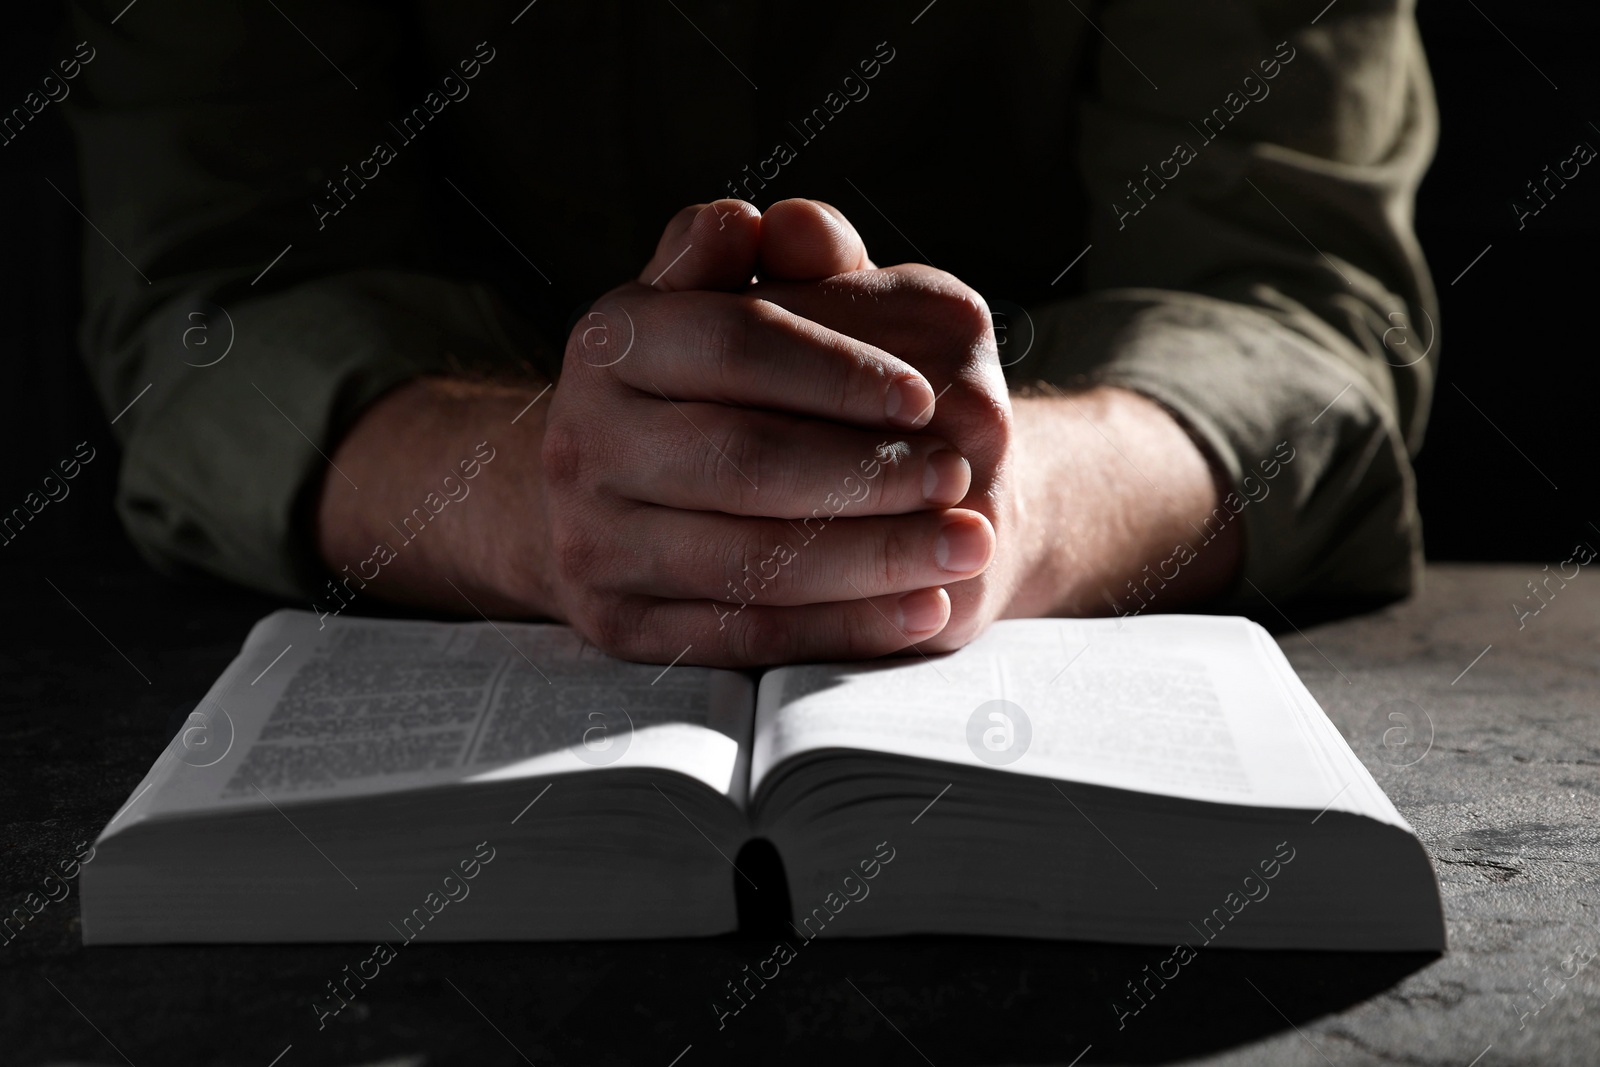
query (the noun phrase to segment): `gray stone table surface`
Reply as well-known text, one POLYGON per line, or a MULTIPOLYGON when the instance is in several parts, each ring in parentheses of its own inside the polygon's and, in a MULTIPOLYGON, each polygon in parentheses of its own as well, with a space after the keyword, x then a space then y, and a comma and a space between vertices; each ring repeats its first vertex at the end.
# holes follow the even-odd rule
MULTIPOLYGON (((1450 944, 1445 955, 1207 951, 1123 1030, 1110 1007, 1126 977, 1165 954, 1133 946, 992 939, 908 938, 821 943, 721 1032, 707 1007, 713 992, 771 946, 753 933, 690 941, 537 944, 418 945, 322 1031, 310 1004, 358 953, 343 945, 82 947, 76 888, 0 945, 0 1064, 390 1065, 599 1063, 695 1066, 708 1063, 1057 1064, 1192 1062, 1222 1065, 1413 1065, 1600 1064, 1600 963, 1586 963, 1600 941, 1600 578, 1586 568, 1521 623, 1511 606, 1544 571, 1527 566, 1431 566, 1421 595, 1368 614, 1313 626, 1263 616, 1313 693, 1419 835, 1438 870, 1450 944)), ((175 586, 150 573, 123 549, 95 559, 0 560, 10 610, 0 614, 0 904, 8 913, 115 813, 188 710, 234 654, 252 622, 279 604, 232 590, 175 586)))
POLYGON ((1421 1064, 1600 1064, 1600 963, 1583 963, 1600 949, 1600 578, 1587 567, 1565 582, 1540 566, 1430 566, 1423 594, 1375 613, 1280 636, 1279 642, 1312 693, 1420 837, 1436 867, 1446 912, 1449 953, 1380 995, 1305 1027, 1206 1061, 1230 1064, 1416 1063, 1421 1064), (1536 600, 1527 582, 1542 583, 1536 600))

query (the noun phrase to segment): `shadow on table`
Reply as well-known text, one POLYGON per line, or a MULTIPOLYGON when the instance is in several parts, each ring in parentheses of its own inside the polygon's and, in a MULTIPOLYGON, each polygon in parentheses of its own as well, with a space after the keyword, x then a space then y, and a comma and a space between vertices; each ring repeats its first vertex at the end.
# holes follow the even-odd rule
POLYGON ((57 990, 32 973, 1 982, 18 1020, 32 1019, 16 1063, 119 1062, 103 1040, 108 1036, 136 1062, 266 1062, 291 1045, 294 1065, 538 1064, 807 1064, 932 1062, 940 1067, 986 1064, 1159 1064, 1208 1054, 1289 1030, 1381 992, 1434 959, 1434 953, 1261 952, 1203 948, 1164 988, 1152 979, 1144 1008, 1120 1018, 1112 1005, 1137 1005, 1125 987, 1171 954, 1155 947, 957 937, 910 937, 810 942, 764 988, 755 981, 740 1013, 717 1018, 735 1002, 726 987, 771 954, 771 941, 740 936, 700 941, 415 945, 319 1030, 312 1003, 366 950, 356 945, 226 945, 78 950, 44 968, 57 990))
MULTIPOLYGON (((873 1045, 886 1056, 905 1054, 909 1043, 940 1067, 968 1064, 1164 1063, 1212 1053, 1278 1033, 1374 996, 1438 958, 1434 953, 1384 954, 1203 949, 1168 982, 1155 973, 1172 950, 1159 947, 1040 942, 981 938, 901 938, 806 946, 805 977, 792 990, 778 990, 783 974, 716 1030, 712 998, 724 1009, 737 1004, 720 983, 744 977, 743 969, 710 974, 699 1003, 687 1002, 683 1010, 707 1016, 707 1052, 722 1038, 725 1051, 743 1056, 780 1048, 797 1062, 833 1062, 843 1049, 873 1045)), ((751 963, 770 955, 770 945, 745 941, 751 963)))
POLYGON ((771 954, 773 941, 742 937, 656 942, 414 945, 320 1029, 313 1005, 367 950, 355 945, 164 947, 81 949, 45 968, 57 991, 35 974, 0 982, 18 1015, 33 1020, 18 1063, 61 1063, 70 1055, 111 1063, 103 1033, 136 1062, 266 1063, 288 1045, 295 1065, 595 1063, 652 1064, 686 1067, 720 1063, 932 1062, 941 1067, 987 1064, 1162 1063, 1197 1057, 1287 1031, 1379 993, 1436 958, 1432 953, 1386 954, 1201 949, 1163 988, 1155 979, 1138 1014, 1127 986, 1171 954, 1159 947, 973 938, 820 939, 804 944, 771 982, 750 984, 742 1010, 718 1017, 737 1003, 726 988, 771 954))

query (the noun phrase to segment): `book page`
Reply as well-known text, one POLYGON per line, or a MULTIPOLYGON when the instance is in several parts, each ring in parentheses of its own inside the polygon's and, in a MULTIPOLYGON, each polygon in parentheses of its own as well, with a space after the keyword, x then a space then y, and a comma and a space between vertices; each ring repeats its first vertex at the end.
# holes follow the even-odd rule
POLYGON ((1399 818, 1337 734, 1318 732, 1315 719, 1327 720, 1264 631, 1243 618, 1165 615, 1123 619, 1010 620, 998 622, 972 644, 952 654, 860 664, 785 667, 768 673, 760 683, 752 767, 752 792, 780 762, 804 752, 830 748, 863 749, 1172 796, 1246 805, 1319 809, 1327 805, 1393 821, 1399 818), (1353 767, 1325 751, 1333 742, 1353 767))
POLYGON ((571 773, 600 768, 658 767, 692 776, 743 806, 753 703, 753 684, 742 674, 694 667, 636 664, 608 658, 564 626, 331 618, 283 610, 257 623, 241 652, 169 745, 113 826, 145 816, 244 803, 282 803, 392 791, 455 781, 470 782, 571 773))

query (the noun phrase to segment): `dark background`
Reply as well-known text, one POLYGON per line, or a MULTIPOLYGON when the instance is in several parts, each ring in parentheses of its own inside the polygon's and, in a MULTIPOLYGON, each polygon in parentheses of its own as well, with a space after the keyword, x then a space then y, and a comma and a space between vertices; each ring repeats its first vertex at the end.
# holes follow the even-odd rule
MULTIPOLYGON (((1600 12, 1577 4, 1422 3, 1419 14, 1443 115, 1439 152, 1418 199, 1418 229, 1442 297, 1442 370, 1417 477, 1430 559, 1493 559, 1555 563, 1569 556, 1574 542, 1595 535, 1600 509, 1592 508, 1593 406, 1600 375, 1583 321, 1594 300, 1594 240, 1600 215, 1600 177, 1586 169, 1520 231, 1509 203, 1545 167, 1568 157, 1580 139, 1600 148, 1600 109, 1589 109, 1599 75, 1591 58, 1600 12), (1458 282, 1451 283, 1489 245, 1491 249, 1458 282)), ((58 105, 51 105, 12 143, 0 146, 0 353, 0 512, 17 504, 80 441, 88 440, 101 454, 73 484, 68 502, 50 505, 6 551, 40 559, 130 551, 110 507, 117 458, 107 417, 90 393, 75 344, 81 218, 60 193, 78 201, 72 145, 58 105)), ((71 53, 61 13, 51 5, 18 5, 0 38, 0 103, 20 102, 58 57, 71 53)))
MULTIPOLYGON (((1421 697, 1429 674, 1461 702, 1437 707, 1451 742, 1420 771, 1376 763, 1371 713, 1324 675, 1318 695, 1402 809, 1424 827, 1452 912, 1452 958, 1397 997, 1377 994, 1427 962, 1419 957, 1207 950, 1201 976, 1120 1041, 1099 1006, 1152 958, 1136 947, 942 939, 828 944, 737 1033, 736 1059, 707 1040, 686 1063, 783 1058, 833 1062, 845 1040, 862 1060, 916 1063, 902 1036, 872 1013, 919 1022, 909 1030, 939 1063, 1066 1061, 1092 1039, 1092 1062, 1164 1062, 1262 1039, 1357 1003, 1367 1030, 1330 1049, 1341 1064, 1397 1040, 1436 1052, 1460 1046, 1461 1006, 1496 1012, 1572 947, 1556 938, 1588 921, 1565 885, 1582 870, 1592 822, 1574 795, 1593 731, 1582 699, 1589 659, 1557 650, 1562 628, 1542 621, 1493 651, 1430 621, 1301 648, 1295 665, 1315 676, 1324 654, 1376 661, 1383 686, 1402 675, 1421 697), (1483 691, 1443 684, 1474 655, 1490 654, 1466 681, 1513 663, 1514 642, 1549 641, 1519 676, 1501 674, 1483 691), (1482 819, 1484 782, 1500 782, 1501 804, 1482 819)), ((0 153, 0 513, 15 505, 84 439, 101 454, 11 545, 0 649, 1 849, 4 899, 14 905, 41 871, 93 835, 148 765, 161 723, 169 735, 269 602, 227 589, 183 591, 117 563, 132 554, 110 507, 117 460, 108 418, 91 395, 74 342, 82 220, 51 184, 78 200, 71 141, 54 104, 0 153), (116 620, 102 647, 88 620, 116 620)), ((1509 201, 1580 138, 1600 148, 1593 53, 1600 11, 1497 0, 1429 0, 1420 13, 1444 118, 1438 158, 1421 192, 1417 223, 1441 293, 1443 364, 1427 441, 1416 466, 1431 558, 1564 561, 1577 539, 1600 539, 1591 490, 1596 348, 1584 335, 1600 179, 1586 169, 1519 233, 1509 201)), ((117 1063, 99 1026, 138 1062, 265 1062, 294 1040, 294 1062, 370 1063, 399 1049, 454 1050, 443 1062, 512 1062, 510 1037, 537 1060, 604 1062, 620 1039, 639 1047, 707 1018, 701 994, 757 955, 752 940, 522 945, 424 945, 362 1005, 373 1021, 316 1038, 307 993, 352 960, 347 946, 225 946, 82 950, 73 901, 51 910, 0 966, 0 1059, 117 1063)), ((17 103, 71 45, 52 6, 13 5, 0 32, 0 109, 17 103)), ((1536 1027, 1544 1062, 1582 1062, 1582 999, 1568 998, 1536 1027)), ((1484 1024, 1500 1044, 1484 1063, 1534 1062, 1508 1013, 1484 1024)), ((1292 0, 1313 16, 1328 0, 1292 0)), ((1318 1049, 1343 1022, 1315 1030, 1318 1049)), ((1433 617, 1473 606, 1463 595, 1433 617)))

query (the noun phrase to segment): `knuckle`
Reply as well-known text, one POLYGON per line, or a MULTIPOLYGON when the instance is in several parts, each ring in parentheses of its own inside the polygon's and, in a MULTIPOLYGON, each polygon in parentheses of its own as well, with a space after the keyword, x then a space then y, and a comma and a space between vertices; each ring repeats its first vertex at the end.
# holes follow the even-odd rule
POLYGON ((582 587, 593 587, 602 550, 597 541, 579 530, 569 527, 552 532, 552 547, 557 567, 562 575, 582 587))
POLYGON ((755 545, 741 523, 730 531, 717 537, 712 546, 711 561, 716 570, 708 572, 705 579, 710 587, 706 594, 713 598, 744 604, 759 601, 766 583, 756 574, 755 545))
POLYGON ((752 302, 747 300, 718 301, 711 314, 704 315, 701 344, 717 383, 730 383, 743 368, 751 334, 754 328, 752 302))
POLYGON ((916 569, 912 561, 915 547, 905 535, 905 522, 890 521, 885 524, 881 535, 868 539, 868 568, 880 591, 884 593, 901 591, 916 569))
POLYGON ((743 391, 788 402, 829 405, 826 410, 846 410, 851 399, 848 360, 822 357, 835 355, 827 339, 832 333, 821 325, 802 318, 765 298, 748 301, 746 348, 737 384, 743 391))
POLYGON ((738 302, 739 314, 742 320, 742 344, 737 363, 728 369, 733 377, 726 380, 729 387, 743 392, 751 386, 764 393, 770 391, 786 368, 780 360, 772 358, 781 341, 792 341, 797 333, 797 323, 790 320, 776 304, 761 298, 740 298, 738 302))
POLYGON ((736 301, 744 322, 747 339, 755 336, 758 331, 792 329, 796 322, 777 303, 757 296, 740 296, 736 301))
POLYGON ((565 487, 576 484, 581 480, 588 449, 584 433, 563 420, 553 419, 547 427, 541 445, 541 463, 548 481, 552 486, 565 487))
POLYGON ((854 657, 865 657, 882 649, 884 645, 881 629, 883 622, 871 605, 864 600, 848 604, 839 616, 839 640, 847 656, 854 657))
POLYGON ((976 291, 958 282, 941 289, 939 295, 940 316, 949 329, 966 339, 977 339, 986 335, 992 328, 992 318, 986 302, 976 291))
POLYGON ((927 457, 935 450, 950 447, 942 441, 932 440, 922 448, 911 447, 911 442, 896 438, 889 438, 863 450, 864 459, 857 464, 861 479, 868 487, 865 507, 872 512, 895 512, 923 506, 922 485, 927 457), (911 456, 920 456, 920 461, 911 460, 911 456))
POLYGON ((989 334, 993 329, 993 313, 985 298, 975 289, 962 283, 960 287, 964 306, 963 312, 973 333, 977 335, 989 334))
POLYGON ((906 298, 916 302, 919 311, 924 314, 929 327, 946 335, 955 333, 967 338, 979 338, 992 330, 992 317, 986 301, 977 291, 952 274, 926 265, 908 265, 894 270, 902 272, 897 281, 906 298))
POLYGON ((781 615, 769 610, 744 610, 732 621, 727 631, 727 651, 737 662, 754 665, 781 657, 784 651, 781 615))
POLYGON ((748 419, 728 418, 707 436, 712 446, 705 452, 703 462, 708 466, 703 475, 705 483, 713 487, 717 498, 735 511, 745 511, 752 503, 752 497, 768 474, 772 449, 764 434, 750 424, 748 419))
POLYGON ((851 354, 847 359, 828 359, 821 364, 820 380, 814 384, 820 401, 829 411, 848 412, 868 406, 868 402, 875 399, 881 402, 891 379, 898 370, 875 355, 860 352, 851 354))
MULTIPOLYGON (((923 464, 907 462, 894 462, 892 450, 884 443, 867 449, 863 454, 867 457, 858 463, 857 474, 867 487, 866 507, 872 512, 900 511, 908 503, 915 508, 923 505, 923 481, 925 468, 923 464)), ((930 446, 923 452, 923 461, 936 448, 949 447, 941 442, 930 446)))
POLYGON ((640 611, 620 599, 611 599, 597 605, 591 614, 588 625, 589 639, 609 655, 625 659, 640 655, 643 651, 641 644, 640 611))
POLYGON ((1000 456, 1009 451, 1013 436, 1013 412, 1008 396, 994 394, 986 390, 976 391, 971 400, 972 419, 977 442, 986 454, 1000 456))

